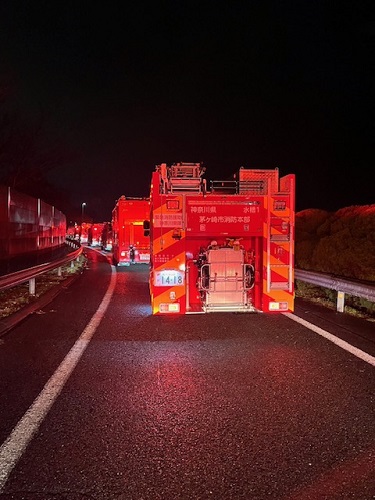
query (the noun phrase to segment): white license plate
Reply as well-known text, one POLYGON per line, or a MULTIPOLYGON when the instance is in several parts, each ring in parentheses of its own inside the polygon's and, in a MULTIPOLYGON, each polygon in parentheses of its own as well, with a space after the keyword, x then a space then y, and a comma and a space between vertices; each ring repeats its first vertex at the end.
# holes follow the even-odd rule
POLYGON ((167 287, 174 286, 180 286, 184 285, 184 272, 177 270, 162 270, 160 271, 155 271, 154 278, 154 285, 157 286, 167 287))

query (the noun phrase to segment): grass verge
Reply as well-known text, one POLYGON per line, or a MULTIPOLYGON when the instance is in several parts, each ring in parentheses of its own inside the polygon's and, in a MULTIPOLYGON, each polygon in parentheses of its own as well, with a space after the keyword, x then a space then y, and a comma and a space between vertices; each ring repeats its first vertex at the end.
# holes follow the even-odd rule
POLYGON ((61 276, 58 275, 58 270, 56 269, 43 274, 37 277, 35 288, 36 293, 34 296, 29 294, 29 282, 4 290, 0 291, 0 319, 8 317, 22 309, 24 307, 36 301, 44 294, 53 288, 59 286, 72 275, 82 273, 87 264, 87 258, 81 255, 78 260, 74 260, 61 267, 61 276))
MULTIPOLYGON (((296 280, 295 295, 301 298, 334 310, 337 310, 337 291, 332 290, 306 283, 300 280, 296 280)), ((345 294, 345 301, 344 312, 351 315, 372 321, 375 321, 375 304, 367 300, 345 294)))

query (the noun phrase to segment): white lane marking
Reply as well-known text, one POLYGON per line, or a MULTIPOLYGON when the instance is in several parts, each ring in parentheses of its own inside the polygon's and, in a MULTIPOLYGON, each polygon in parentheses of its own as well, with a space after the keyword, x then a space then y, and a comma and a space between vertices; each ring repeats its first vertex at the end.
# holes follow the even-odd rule
POLYGON ((282 313, 287 317, 301 324, 307 328, 324 337, 343 349, 347 351, 366 362, 374 366, 375 366, 375 358, 369 354, 353 346, 347 342, 333 335, 317 326, 312 324, 305 320, 293 314, 289 313, 282 313))
POLYGON ((111 281, 104 297, 99 307, 84 330, 81 335, 55 372, 51 377, 35 400, 17 424, 0 448, 0 494, 12 470, 24 452, 27 446, 36 432, 60 393, 68 379, 88 345, 91 339, 104 316, 106 310, 108 306, 116 284, 116 276, 115 267, 111 266, 112 270, 111 281))

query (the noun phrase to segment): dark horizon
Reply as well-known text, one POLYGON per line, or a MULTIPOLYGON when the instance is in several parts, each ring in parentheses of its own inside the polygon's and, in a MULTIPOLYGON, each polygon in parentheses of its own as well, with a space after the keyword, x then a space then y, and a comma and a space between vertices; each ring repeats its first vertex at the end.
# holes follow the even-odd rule
POLYGON ((201 162, 207 167, 207 179, 228 179, 240 168, 279 168, 281 176, 291 173, 296 175, 296 211, 312 208, 334 211, 347 206, 375 203, 371 157, 374 133, 373 118, 369 104, 373 101, 374 26, 369 17, 371 2, 357 2, 355 6, 341 5, 339 10, 329 5, 292 3, 287 6, 275 1, 249 2, 232 5, 221 1, 182 5, 167 1, 161 6, 126 6, 111 2, 103 6, 55 5, 41 1, 30 3, 4 1, 0 7, 0 37, 2 48, 0 59, 0 82, 10 80, 12 93, 9 99, 26 118, 44 117, 46 134, 51 142, 58 139, 70 157, 48 174, 48 181, 68 194, 70 206, 79 210, 83 201, 96 219, 107 220, 119 196, 148 197, 152 172, 158 163, 201 162))

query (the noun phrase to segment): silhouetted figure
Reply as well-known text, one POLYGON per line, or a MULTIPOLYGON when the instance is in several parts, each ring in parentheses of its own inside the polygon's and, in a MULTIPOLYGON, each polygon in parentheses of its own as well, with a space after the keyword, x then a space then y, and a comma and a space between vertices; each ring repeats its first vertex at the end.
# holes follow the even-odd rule
POLYGON ((133 245, 130 245, 130 247, 129 254, 131 263, 133 264, 135 263, 134 258, 135 260, 135 250, 133 245))
POLYGON ((88 229, 88 231, 87 242, 89 246, 92 245, 93 235, 92 229, 91 226, 88 229))
POLYGON ((108 228, 107 224, 104 224, 102 231, 101 238, 101 243, 102 249, 106 249, 107 244, 108 232, 108 228))

